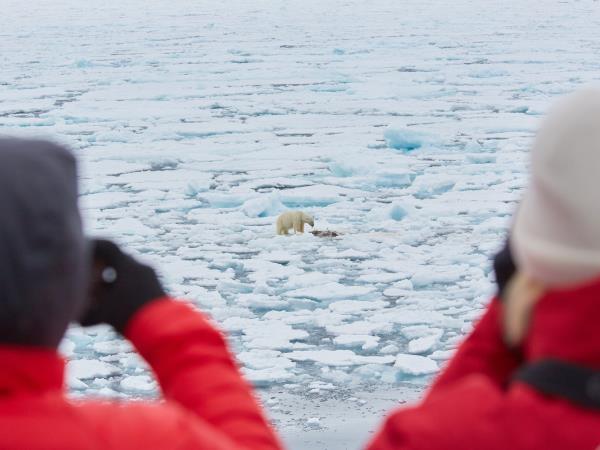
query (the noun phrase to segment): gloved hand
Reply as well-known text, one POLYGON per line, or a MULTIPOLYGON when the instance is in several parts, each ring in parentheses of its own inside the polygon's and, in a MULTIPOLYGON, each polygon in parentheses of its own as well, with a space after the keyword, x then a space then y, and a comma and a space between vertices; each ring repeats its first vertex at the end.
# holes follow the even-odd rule
POLYGON ((121 251, 117 245, 107 240, 93 240, 93 265, 89 307, 79 322, 84 326, 88 326, 103 323, 111 325, 122 334, 128 322, 140 308, 152 301, 165 296, 165 292, 154 270, 150 267, 139 262, 129 255, 121 251))

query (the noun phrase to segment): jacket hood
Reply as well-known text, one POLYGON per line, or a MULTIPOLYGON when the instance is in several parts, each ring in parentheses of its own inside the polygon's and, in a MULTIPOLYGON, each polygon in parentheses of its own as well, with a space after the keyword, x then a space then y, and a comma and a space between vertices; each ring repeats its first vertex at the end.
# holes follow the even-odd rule
POLYGON ((86 246, 77 201, 78 194, 77 185, 76 163, 72 154, 63 147, 47 141, 12 139, 0 139, 0 343, 54 347, 58 345, 69 323, 79 314, 85 298, 88 270, 86 246))

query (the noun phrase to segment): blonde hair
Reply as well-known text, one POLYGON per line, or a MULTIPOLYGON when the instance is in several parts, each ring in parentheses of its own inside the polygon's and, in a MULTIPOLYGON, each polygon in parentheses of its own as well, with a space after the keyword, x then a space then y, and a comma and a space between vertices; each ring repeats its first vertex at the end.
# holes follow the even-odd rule
POLYGON ((520 344, 527 333, 532 312, 535 305, 545 292, 546 288, 544 284, 521 271, 517 271, 510 280, 503 296, 503 307, 502 322, 504 334, 504 339, 509 346, 516 346, 520 344))

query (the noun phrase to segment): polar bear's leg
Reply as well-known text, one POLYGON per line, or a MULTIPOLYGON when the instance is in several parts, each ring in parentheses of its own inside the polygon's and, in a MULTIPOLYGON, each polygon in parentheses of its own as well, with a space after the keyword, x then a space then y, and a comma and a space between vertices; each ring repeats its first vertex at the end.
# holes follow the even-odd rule
POLYGON ((302 232, 301 229, 302 222, 300 217, 294 217, 293 222, 293 228, 295 233, 302 232))
POLYGON ((276 225, 276 229, 277 235, 287 235, 288 233, 287 221, 283 219, 285 219, 285 217, 281 216, 277 218, 276 225))
POLYGON ((300 233, 304 233, 304 223, 301 219, 300 224, 300 233))

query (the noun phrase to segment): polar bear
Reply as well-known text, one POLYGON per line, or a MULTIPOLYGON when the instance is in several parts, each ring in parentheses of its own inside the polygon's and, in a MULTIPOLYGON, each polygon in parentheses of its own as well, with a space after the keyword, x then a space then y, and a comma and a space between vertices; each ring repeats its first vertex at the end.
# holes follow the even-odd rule
POLYGON ((276 225, 276 230, 278 235, 287 235, 289 229, 293 228, 295 233, 304 233, 304 223, 308 224, 312 227, 314 227, 314 221, 313 217, 301 211, 288 211, 283 213, 277 218, 276 225))

